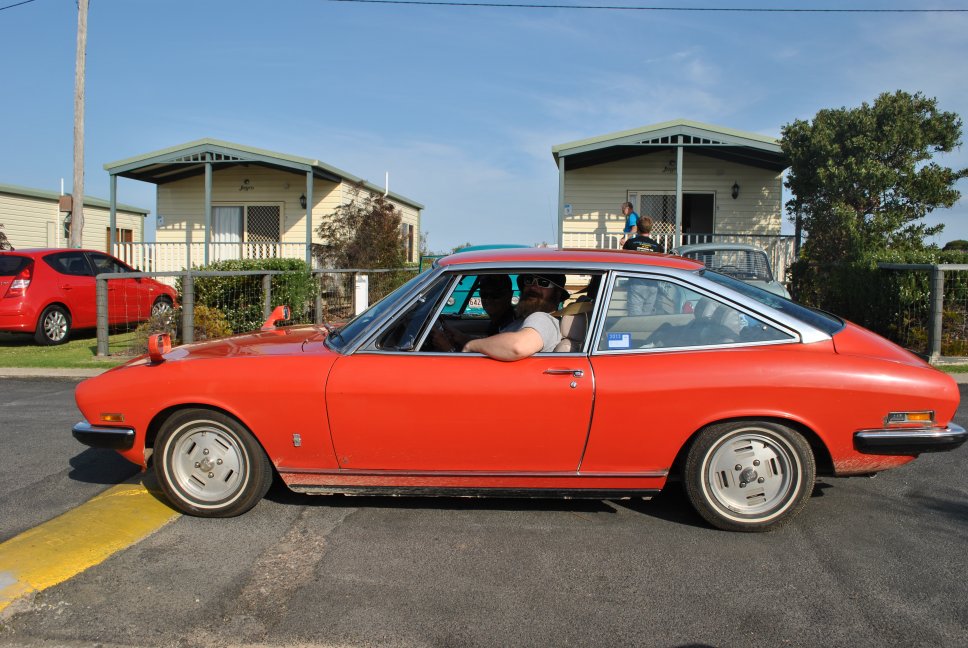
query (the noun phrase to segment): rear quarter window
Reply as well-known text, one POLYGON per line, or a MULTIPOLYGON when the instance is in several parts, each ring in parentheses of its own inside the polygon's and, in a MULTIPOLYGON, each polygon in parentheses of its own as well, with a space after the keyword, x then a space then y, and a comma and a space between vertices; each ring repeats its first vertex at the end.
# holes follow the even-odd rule
POLYGON ((0 276, 14 276, 18 274, 29 264, 30 258, 17 255, 0 255, 0 276))

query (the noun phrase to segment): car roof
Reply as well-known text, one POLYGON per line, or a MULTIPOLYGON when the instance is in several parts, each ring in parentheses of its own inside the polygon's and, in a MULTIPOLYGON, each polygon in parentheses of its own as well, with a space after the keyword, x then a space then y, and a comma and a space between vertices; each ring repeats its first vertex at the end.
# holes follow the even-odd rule
POLYGON ((698 252, 721 250, 740 250, 762 252, 766 253, 763 249, 752 245, 739 243, 704 243, 702 244, 694 244, 682 246, 675 249, 677 253, 682 254, 700 251, 698 252))
POLYGON ((99 250, 72 248, 18 248, 13 250, 6 250, 0 251, 0 253, 11 254, 20 254, 34 256, 50 253, 63 252, 83 252, 107 254, 99 250))
POLYGON ((541 262, 560 265, 583 264, 635 265, 675 268, 691 271, 703 268, 703 264, 697 261, 667 254, 620 250, 533 248, 504 248, 500 249, 473 251, 464 251, 439 259, 438 264, 442 266, 455 266, 494 262, 509 264, 541 262))

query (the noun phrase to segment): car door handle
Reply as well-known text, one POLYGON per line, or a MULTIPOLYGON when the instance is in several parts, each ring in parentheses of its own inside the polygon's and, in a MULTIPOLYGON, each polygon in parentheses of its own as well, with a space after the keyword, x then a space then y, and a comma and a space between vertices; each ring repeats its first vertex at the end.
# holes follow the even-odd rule
POLYGON ((63 290, 68 291, 66 290, 70 290, 74 287, 72 285, 66 284, 59 287, 63 290))
POLYGON ((550 375, 571 375, 574 377, 583 377, 584 373, 582 369, 547 369, 542 373, 550 375))

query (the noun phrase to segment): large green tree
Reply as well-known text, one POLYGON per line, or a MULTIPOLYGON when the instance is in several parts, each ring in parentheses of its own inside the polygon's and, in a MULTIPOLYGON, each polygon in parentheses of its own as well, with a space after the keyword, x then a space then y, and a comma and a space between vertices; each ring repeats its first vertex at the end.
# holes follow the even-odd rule
POLYGON ((406 262, 406 245, 401 228, 401 213, 391 202, 380 195, 373 195, 360 187, 351 201, 337 207, 332 216, 317 227, 316 232, 325 243, 316 247, 315 253, 325 266, 332 268, 402 268, 406 262))
POLYGON ((935 98, 900 91, 881 94, 872 104, 864 103, 858 108, 821 109, 811 121, 797 120, 783 127, 781 145, 792 164, 785 183, 794 196, 786 205, 789 211, 800 217, 808 238, 803 251, 805 258, 820 262, 858 260, 888 249, 918 249, 924 246, 924 237, 940 232, 943 225, 927 226, 922 219, 935 208, 952 206, 961 195, 953 186, 960 178, 968 176, 968 169, 954 170, 931 161, 935 154, 949 152, 960 145, 962 120, 956 113, 939 111, 935 98))

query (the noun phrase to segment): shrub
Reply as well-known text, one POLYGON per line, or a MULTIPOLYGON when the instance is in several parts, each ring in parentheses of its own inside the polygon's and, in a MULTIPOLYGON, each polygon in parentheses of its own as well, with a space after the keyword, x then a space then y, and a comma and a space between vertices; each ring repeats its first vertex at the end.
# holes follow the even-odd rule
MULTIPOLYGON (((231 330, 236 333, 245 332, 259 328, 264 320, 264 306, 263 277, 259 275, 242 275, 244 276, 194 277, 194 297, 197 320, 199 306, 206 306, 224 312, 231 330)), ((297 259, 274 259, 245 259, 221 261, 199 269, 218 271, 277 270, 286 274, 271 275, 271 306, 288 305, 292 310, 294 319, 304 319, 310 308, 315 289, 314 279, 305 261, 297 259)), ((182 292, 182 278, 178 279, 178 290, 182 292)))
MULTIPOLYGON (((129 350, 132 355, 141 355, 149 352, 147 343, 149 336, 160 333, 167 333, 171 335, 174 344, 181 344, 181 309, 155 315, 138 326, 135 331, 129 350)), ((194 321, 193 328, 194 340, 198 342, 220 338, 231 335, 232 331, 225 316, 220 310, 203 305, 196 305, 194 309, 194 321)))

